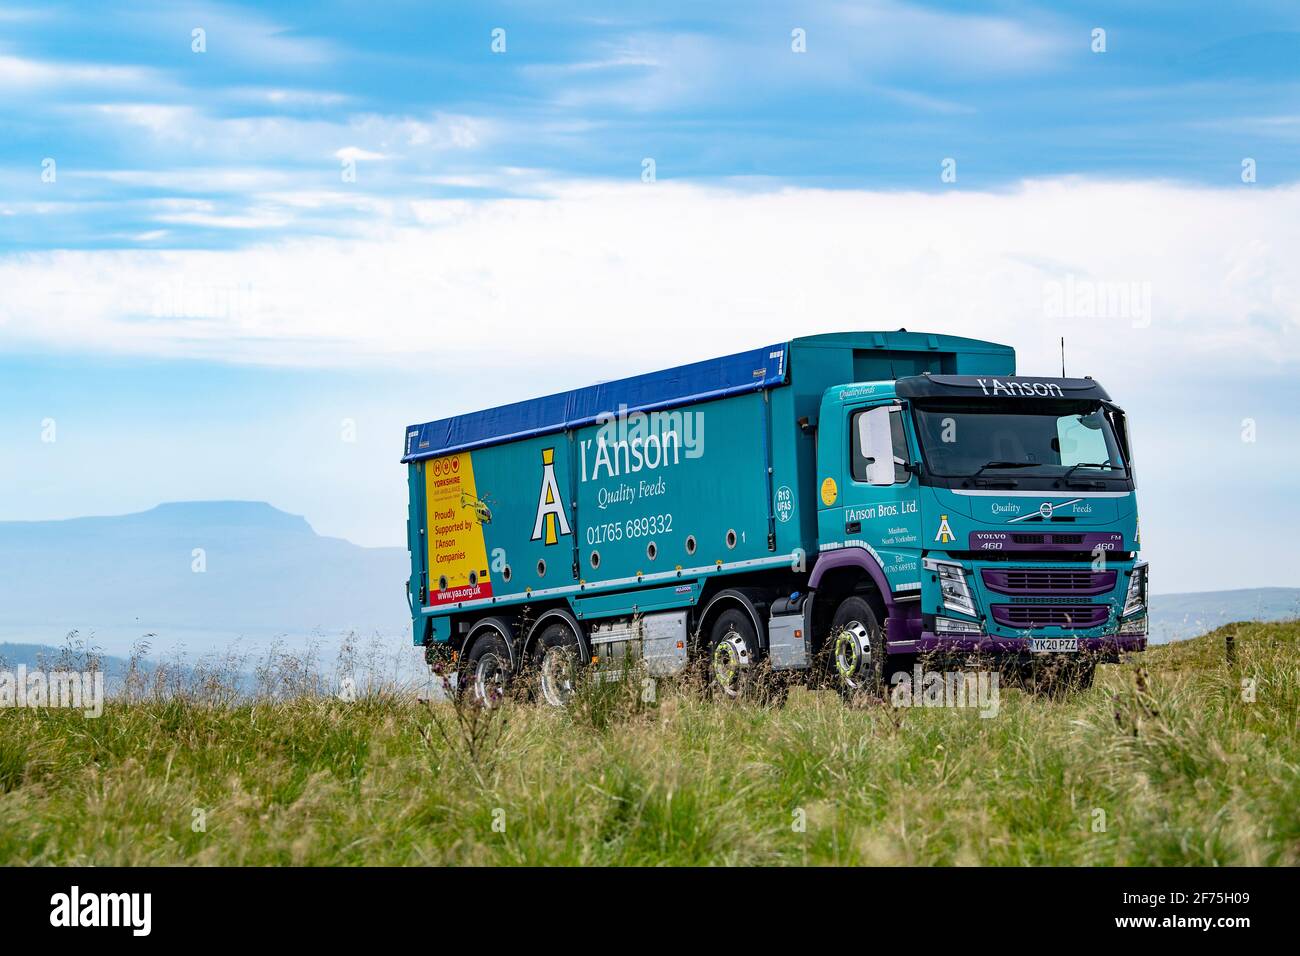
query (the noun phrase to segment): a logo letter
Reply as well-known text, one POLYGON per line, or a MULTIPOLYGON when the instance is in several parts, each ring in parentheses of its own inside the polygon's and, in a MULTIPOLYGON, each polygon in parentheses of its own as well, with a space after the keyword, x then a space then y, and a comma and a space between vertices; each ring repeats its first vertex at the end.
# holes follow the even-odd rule
POLYGON ((548 545, 556 544, 560 535, 567 535, 571 533, 554 470, 554 447, 542 450, 543 475, 536 518, 531 540, 543 539, 543 531, 545 532, 544 543, 548 545))

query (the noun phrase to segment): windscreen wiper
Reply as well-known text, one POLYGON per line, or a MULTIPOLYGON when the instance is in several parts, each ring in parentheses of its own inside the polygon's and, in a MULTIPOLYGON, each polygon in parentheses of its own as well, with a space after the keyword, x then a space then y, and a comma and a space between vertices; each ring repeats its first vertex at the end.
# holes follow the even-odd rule
MULTIPOLYGON (((1039 463, 1033 462, 1023 462, 994 460, 984 464, 970 477, 966 481, 982 487, 990 487, 990 479, 981 480, 980 476, 986 469, 1012 469, 1028 467, 1033 467, 1039 463)), ((1015 480, 1009 477, 994 479, 998 484, 1006 487, 1015 488, 1018 484, 1015 480)))
POLYGON ((1084 468, 1122 470, 1122 466, 1115 465, 1109 462, 1099 463, 1091 463, 1081 462, 1069 467, 1061 477, 1061 481, 1068 481, 1070 477, 1077 469, 1084 468))
POLYGON ((972 477, 979 477, 986 469, 1012 469, 1038 466, 1041 463, 1035 462, 1025 462, 994 460, 983 465, 976 471, 972 477))

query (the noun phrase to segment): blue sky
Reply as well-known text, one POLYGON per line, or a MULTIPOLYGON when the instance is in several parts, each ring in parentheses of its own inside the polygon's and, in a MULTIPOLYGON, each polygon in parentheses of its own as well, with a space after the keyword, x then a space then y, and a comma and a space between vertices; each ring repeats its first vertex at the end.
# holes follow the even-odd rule
POLYGON ((1173 572, 1160 590, 1214 588, 1226 579, 1199 555, 1208 529, 1229 548, 1267 541, 1277 563, 1231 571, 1231 586, 1296 583, 1281 563, 1290 550, 1300 294, 1300 7, 1287 3, 659 3, 596 8, 586 4, 10 4, 0 11, 0 480, 0 520, 133 511, 166 499, 260 498, 307 517, 320 530, 369 544, 398 544, 403 530, 399 432, 406 423, 816 331, 905 326, 994 338, 1017 346, 1025 371, 1049 371, 1061 334, 1075 360, 1129 406, 1148 445, 1143 530, 1173 572), (1049 306, 1054 289, 1130 288, 1149 314, 1063 314, 1049 306), (1246 485, 1226 491, 1205 476, 1212 455, 1244 467, 1246 485), (1202 383, 1213 381, 1217 400, 1200 409, 1202 383), (1258 424, 1257 441, 1242 442, 1244 420, 1258 424), (40 441, 46 420, 56 422, 57 441, 40 441))
POLYGON ((953 156, 964 188, 996 188, 1029 176, 1074 174, 1171 178, 1211 185, 1238 181, 1242 156, 1256 158, 1261 184, 1291 181, 1299 142, 1300 10, 1290 3, 1187 4, 655 3, 597 16, 587 4, 379 4, 360 12, 355 4, 113 4, 12 6, 0 16, 0 82, 8 89, 0 113, 5 138, 0 203, 8 214, 0 239, 6 249, 225 247, 290 234, 350 234, 367 218, 365 200, 539 196, 555 178, 639 178, 644 157, 655 157, 658 178, 701 181, 747 177, 816 186, 936 190, 941 159, 953 156), (327 205, 303 205, 304 193, 340 193, 340 154, 360 155, 357 181, 327 205), (57 189, 38 176, 47 156, 57 162, 57 189), (807 53, 791 52, 794 29, 805 30, 807 53), (505 53, 492 53, 492 30, 505 30, 505 53), (205 30, 206 53, 192 52, 194 28, 205 30), (1106 52, 1092 52, 1095 28, 1106 30, 1106 52))

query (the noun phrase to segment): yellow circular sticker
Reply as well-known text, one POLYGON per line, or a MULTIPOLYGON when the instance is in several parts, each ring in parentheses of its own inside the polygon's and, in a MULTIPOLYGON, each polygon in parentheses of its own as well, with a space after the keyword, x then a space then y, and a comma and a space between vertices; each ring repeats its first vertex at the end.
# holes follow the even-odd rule
POLYGON ((836 482, 833 478, 827 477, 823 482, 821 486, 821 496, 823 501, 826 506, 830 506, 834 504, 837 498, 838 491, 836 482))

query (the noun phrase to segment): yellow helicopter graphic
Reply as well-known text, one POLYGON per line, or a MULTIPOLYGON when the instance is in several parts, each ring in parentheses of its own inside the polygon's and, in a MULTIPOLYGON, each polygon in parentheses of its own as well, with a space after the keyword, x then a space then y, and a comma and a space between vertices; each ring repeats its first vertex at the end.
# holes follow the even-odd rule
POLYGON ((461 491, 460 498, 461 507, 470 508, 474 513, 475 519, 481 524, 491 524, 492 516, 489 506, 484 501, 465 491, 461 491))

